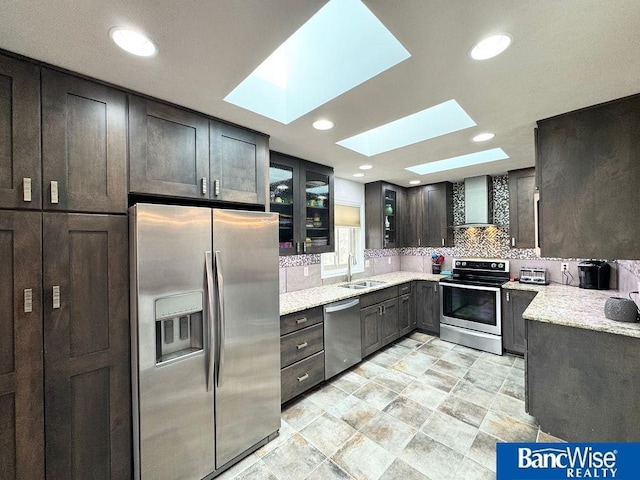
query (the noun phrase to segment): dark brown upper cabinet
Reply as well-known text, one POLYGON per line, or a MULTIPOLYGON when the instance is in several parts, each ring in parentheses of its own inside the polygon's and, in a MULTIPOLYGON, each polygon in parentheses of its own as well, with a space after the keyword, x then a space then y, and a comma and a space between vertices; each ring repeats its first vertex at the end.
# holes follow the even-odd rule
POLYGON ((42 69, 42 140, 44 209, 50 210, 115 213, 126 213, 127 158, 126 93, 82 79, 47 69, 42 69))
POLYGON ((58 479, 131 479, 132 465, 132 450, 129 334, 127 217, 123 215, 92 215, 51 212, 43 214, 43 269, 44 353, 45 373, 44 377, 46 440, 46 477, 58 479))
POLYGON ((276 152, 271 152, 269 173, 270 211, 279 213, 279 237, 280 255, 309 254, 330 252, 334 250, 334 177, 332 168, 276 152))
POLYGON ((40 115, 40 76, 38 67, 0 54, 0 208, 17 209, 38 209, 42 208, 41 195, 40 115))
POLYGON ((509 191, 509 228, 511 239, 511 246, 519 248, 535 248, 534 209, 534 197, 536 178, 536 173, 534 168, 525 168, 527 169, 514 170, 508 172, 509 191))
POLYGON ((269 154, 268 147, 268 136, 215 121, 210 121, 210 194, 210 199, 240 203, 259 204, 265 205, 267 191, 269 154))
POLYGON ((42 246, 42 214, 37 212, 0 211, 0 270, 2 274, 2 287, 0 291, 0 308, 3 313, 0 317, 0 446, 0 479, 44 479, 44 440, 42 343, 43 337, 41 280, 42 276, 41 250, 42 246))
POLYGON ((205 199, 209 199, 209 119, 203 116, 172 106, 136 96, 129 95, 130 188, 130 192, 136 193, 205 199))
POLYGON ((539 214, 541 253, 543 257, 614 259, 640 259, 640 223, 636 219, 637 208, 640 203, 640 94, 543 120, 538 121, 538 162, 540 178, 540 210, 539 214))
POLYGON ((366 249, 396 248, 404 246, 404 237, 406 221, 406 188, 383 182, 374 182, 365 184, 365 208, 366 230, 366 249))
POLYGON ((407 194, 409 224, 408 237, 406 242, 407 246, 416 247, 452 247, 454 243, 452 226, 453 222, 453 204, 452 185, 449 181, 435 184, 409 188, 407 194))

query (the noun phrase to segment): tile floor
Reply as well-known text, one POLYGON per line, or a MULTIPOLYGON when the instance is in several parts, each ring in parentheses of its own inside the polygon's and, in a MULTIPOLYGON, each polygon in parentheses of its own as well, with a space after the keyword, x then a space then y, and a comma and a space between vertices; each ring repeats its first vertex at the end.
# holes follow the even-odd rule
POLYGON ((440 480, 495 479, 495 443, 501 441, 516 442, 559 441, 540 431, 535 419, 524 412, 524 361, 518 357, 493 355, 442 341, 436 337, 415 332, 369 357, 359 365, 306 394, 283 409, 280 436, 220 476, 219 480, 340 480, 344 479, 375 480, 440 480))

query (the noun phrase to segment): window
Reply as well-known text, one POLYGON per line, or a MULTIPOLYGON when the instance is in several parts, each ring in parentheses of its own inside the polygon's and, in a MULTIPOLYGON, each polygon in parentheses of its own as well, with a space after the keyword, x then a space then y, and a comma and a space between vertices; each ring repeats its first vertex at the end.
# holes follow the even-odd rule
POLYGON ((359 273, 364 272, 364 242, 361 216, 362 212, 361 205, 355 204, 348 205, 344 203, 336 203, 334 208, 335 214, 334 225, 335 223, 335 252, 322 254, 321 261, 322 278, 328 278, 347 274, 349 253, 353 255, 354 261, 351 269, 352 273, 359 273))

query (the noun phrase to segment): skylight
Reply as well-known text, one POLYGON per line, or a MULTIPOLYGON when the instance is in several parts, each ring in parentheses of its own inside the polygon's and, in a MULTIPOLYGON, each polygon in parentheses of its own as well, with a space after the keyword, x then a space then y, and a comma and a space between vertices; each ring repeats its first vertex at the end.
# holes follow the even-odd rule
POLYGON ((227 96, 223 100, 285 124, 289 123, 349 90, 410 57, 409 53, 364 4, 359 0, 331 0, 293 34, 227 96))
POLYGON ((500 148, 496 148, 482 151, 427 163, 405 168, 408 170, 417 174, 422 175, 471 166, 506 159, 510 157, 500 148))
POLYGON ((452 99, 408 116, 340 141, 336 143, 366 156, 372 156, 463 129, 477 125, 456 101, 452 99))

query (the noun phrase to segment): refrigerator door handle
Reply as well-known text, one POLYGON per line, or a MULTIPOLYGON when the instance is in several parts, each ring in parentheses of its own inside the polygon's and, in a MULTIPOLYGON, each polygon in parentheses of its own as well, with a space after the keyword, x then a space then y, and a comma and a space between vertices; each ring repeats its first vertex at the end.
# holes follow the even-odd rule
POLYGON ((222 374, 224 361, 225 345, 225 327, 224 304, 224 280, 221 267, 220 251, 214 251, 214 265, 216 282, 217 290, 216 288, 218 313, 218 347, 217 378, 216 383, 219 388, 222 384, 222 374))
POLYGON ((206 362, 206 380, 207 392, 212 391, 213 379, 213 361, 214 357, 213 348, 213 321, 214 299, 214 281, 212 271, 212 253, 208 250, 205 254, 205 265, 207 285, 207 313, 208 343, 208 356, 206 362))

